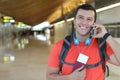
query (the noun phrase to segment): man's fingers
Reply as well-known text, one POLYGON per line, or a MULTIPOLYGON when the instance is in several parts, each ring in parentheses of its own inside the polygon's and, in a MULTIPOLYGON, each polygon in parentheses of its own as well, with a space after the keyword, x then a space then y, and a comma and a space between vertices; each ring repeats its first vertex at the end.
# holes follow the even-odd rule
POLYGON ((75 70, 75 71, 79 72, 83 70, 85 67, 84 65, 80 67, 75 70))

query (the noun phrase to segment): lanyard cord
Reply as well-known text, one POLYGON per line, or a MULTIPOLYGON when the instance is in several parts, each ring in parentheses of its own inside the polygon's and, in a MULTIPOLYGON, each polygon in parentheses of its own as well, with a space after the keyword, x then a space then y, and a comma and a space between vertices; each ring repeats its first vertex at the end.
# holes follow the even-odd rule
POLYGON ((89 46, 83 46, 83 49, 81 49, 81 52, 79 46, 76 46, 78 50, 78 53, 81 53, 79 52, 84 53, 85 50, 89 48, 89 46))
MULTIPOLYGON (((84 46, 84 47, 81 51, 82 55, 84 51, 90 47, 88 46, 84 46)), ((78 50, 78 51, 80 55, 80 50, 79 46, 76 46, 78 50)), ((88 80, 87 75, 85 75, 84 80, 88 80)), ((85 68, 85 66, 82 70, 81 68, 81 71, 85 68)))
MULTIPOLYGON (((92 44, 88 46, 84 45, 83 47, 85 47, 81 49, 81 51, 80 50, 79 45, 76 46, 78 50, 79 55, 80 53, 80 51, 83 55, 85 51, 85 50, 89 49, 89 48, 92 44)), ((85 75, 84 80, 88 80, 87 75, 85 75)), ((94 39, 93 42, 90 43, 94 43, 94 39)))
POLYGON ((85 50, 89 49, 92 44, 93 44, 95 40, 93 39, 91 40, 94 40, 90 42, 92 43, 88 46, 86 45, 82 46, 85 47, 81 49, 81 52, 78 44, 77 46, 76 46, 78 50, 79 54, 80 52, 83 53, 85 52, 85 50))

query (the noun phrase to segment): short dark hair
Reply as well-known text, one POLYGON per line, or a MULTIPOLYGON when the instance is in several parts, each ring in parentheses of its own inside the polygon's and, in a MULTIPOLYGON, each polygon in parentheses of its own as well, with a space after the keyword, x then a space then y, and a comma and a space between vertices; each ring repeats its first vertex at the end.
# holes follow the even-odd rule
POLYGON ((87 10, 91 10, 94 11, 95 15, 95 21, 93 22, 96 22, 97 14, 95 8, 89 4, 85 4, 78 6, 74 13, 74 18, 75 18, 79 9, 87 10))

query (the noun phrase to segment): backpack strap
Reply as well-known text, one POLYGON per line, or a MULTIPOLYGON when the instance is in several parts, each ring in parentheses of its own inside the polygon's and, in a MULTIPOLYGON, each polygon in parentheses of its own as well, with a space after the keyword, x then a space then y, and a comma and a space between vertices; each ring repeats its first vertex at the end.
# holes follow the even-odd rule
POLYGON ((100 61, 94 64, 86 64, 86 68, 89 69, 96 67, 104 63, 103 61, 100 61))
POLYGON ((107 78, 109 75, 109 68, 105 63, 105 59, 109 60, 110 59, 106 52, 106 41, 104 39, 100 38, 101 39, 98 39, 99 48, 101 61, 103 61, 102 66, 104 73, 107 69, 107 78))
POLYGON ((72 38, 73 40, 72 35, 68 35, 70 36, 66 36, 63 43, 62 49, 60 55, 60 60, 59 71, 62 71, 62 68, 63 64, 67 64, 73 66, 74 64, 67 62, 65 62, 65 58, 71 46, 72 38))
POLYGON ((106 52, 106 41, 105 41, 101 38, 102 39, 98 39, 99 48, 101 52, 103 52, 104 55, 107 60, 109 60, 110 59, 106 52), (101 44, 102 44, 102 45, 101 46, 101 44))
POLYGON ((105 72, 107 68, 107 76, 109 76, 109 67, 105 65, 105 59, 107 59, 108 61, 109 57, 106 52, 106 41, 105 41, 101 38, 99 38, 98 41, 98 46, 100 54, 100 61, 98 63, 92 64, 86 64, 86 68, 88 69, 96 67, 100 65, 101 64, 102 64, 102 68, 104 71, 105 72))

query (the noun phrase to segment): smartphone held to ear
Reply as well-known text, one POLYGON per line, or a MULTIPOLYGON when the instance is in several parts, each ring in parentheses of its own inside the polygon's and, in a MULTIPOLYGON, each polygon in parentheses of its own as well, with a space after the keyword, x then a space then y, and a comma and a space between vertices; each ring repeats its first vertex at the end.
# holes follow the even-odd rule
POLYGON ((90 32, 90 34, 94 36, 95 35, 97 35, 97 31, 95 27, 94 29, 93 26, 90 32))

